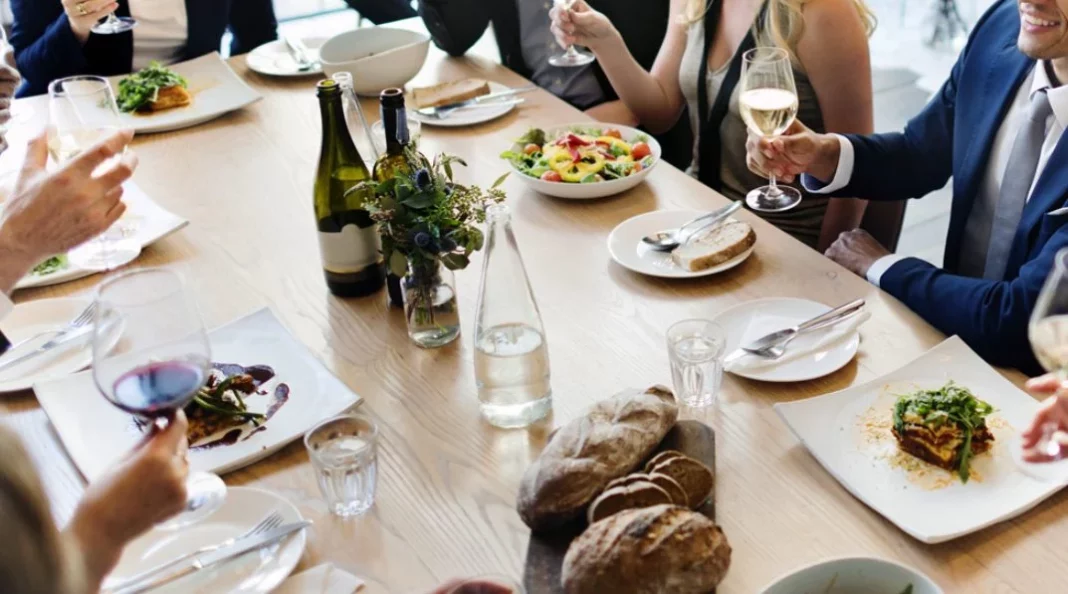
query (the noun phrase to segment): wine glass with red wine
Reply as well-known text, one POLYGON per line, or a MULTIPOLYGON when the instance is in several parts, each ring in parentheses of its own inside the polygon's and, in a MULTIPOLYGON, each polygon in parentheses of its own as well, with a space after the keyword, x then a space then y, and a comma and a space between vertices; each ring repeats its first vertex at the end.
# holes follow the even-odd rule
MULTIPOLYGON (((97 293, 92 347, 94 380, 101 393, 115 406, 135 417, 133 421, 146 432, 163 429, 178 410, 186 406, 206 382, 211 370, 211 361, 209 340, 195 302, 178 274, 164 269, 145 269, 118 275, 104 282, 97 293), (113 350, 108 348, 117 332, 123 337, 113 350)), ((180 528, 205 518, 221 505, 226 495, 226 485, 214 474, 199 472, 190 475, 187 485, 188 498, 185 510, 161 526, 168 528, 180 528)))

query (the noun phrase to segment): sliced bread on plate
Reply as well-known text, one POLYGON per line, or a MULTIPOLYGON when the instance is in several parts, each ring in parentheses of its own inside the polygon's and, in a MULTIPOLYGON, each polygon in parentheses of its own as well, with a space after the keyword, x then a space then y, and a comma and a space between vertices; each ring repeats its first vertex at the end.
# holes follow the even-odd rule
POLYGON ((750 225, 744 222, 731 219, 720 225, 711 232, 675 249, 671 255, 672 261, 681 268, 693 272, 698 272, 724 263, 744 253, 756 243, 756 235, 750 225))
POLYGON ((413 88, 411 92, 412 99, 417 108, 436 107, 468 100, 491 93, 488 82, 482 79, 470 78, 440 84, 423 88, 413 88))

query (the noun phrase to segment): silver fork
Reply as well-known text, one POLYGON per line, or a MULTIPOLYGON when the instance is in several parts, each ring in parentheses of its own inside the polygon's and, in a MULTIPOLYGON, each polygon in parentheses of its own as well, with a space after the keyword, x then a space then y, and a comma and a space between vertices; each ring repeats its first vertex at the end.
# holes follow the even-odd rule
POLYGON ((779 344, 767 347, 765 349, 750 351, 749 352, 758 356, 774 360, 782 357, 785 353, 787 345, 797 336, 836 325, 860 315, 863 309, 856 309, 850 313, 829 319, 809 327, 802 331, 791 335, 779 344))
POLYGON ((96 302, 94 301, 87 306, 78 316, 73 319, 63 328, 56 330, 50 330, 42 332, 21 341, 10 347, 9 350, 14 350, 30 342, 47 335, 59 335, 79 328, 91 322, 95 313, 96 307, 96 302))
POLYGON ((453 113, 460 110, 480 109, 483 108, 507 106, 516 106, 525 103, 525 99, 514 99, 465 105, 455 107, 437 108, 428 108, 417 110, 421 115, 439 120, 446 119, 453 113))
POLYGON ((284 519, 278 511, 273 511, 264 518, 257 524, 245 533, 238 536, 232 537, 219 543, 205 546, 138 574, 117 582, 105 583, 104 592, 124 589, 130 585, 137 583, 164 572, 193 558, 203 554, 212 552, 231 545, 243 539, 269 531, 281 525, 284 519))

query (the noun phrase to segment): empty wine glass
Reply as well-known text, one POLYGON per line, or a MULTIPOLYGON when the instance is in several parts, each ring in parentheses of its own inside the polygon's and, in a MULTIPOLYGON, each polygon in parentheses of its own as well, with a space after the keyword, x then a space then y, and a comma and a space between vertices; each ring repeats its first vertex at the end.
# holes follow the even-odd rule
MULTIPOLYGON (((178 274, 164 269, 144 269, 121 274, 104 282, 97 293, 92 342, 93 376, 97 387, 107 400, 120 409, 134 416, 145 431, 163 430, 179 409, 185 408, 205 383, 212 369, 208 337, 195 302, 178 274), (114 337, 120 333, 123 338, 113 350, 114 337)), ((197 522, 214 512, 225 500, 226 486, 218 476, 204 471, 190 474, 187 482, 188 498, 185 510, 160 526, 175 529, 197 522)))
POLYGON ((130 31, 137 26, 137 21, 130 17, 118 17, 113 11, 104 19, 92 27, 91 32, 99 34, 110 35, 122 33, 130 31))
MULTIPOLYGON (((1053 267, 1040 293, 1029 322, 1029 340, 1036 356, 1041 365, 1061 382, 1068 381, 1068 249, 1063 249, 1055 255, 1053 267)), ((1042 435, 1032 447, 1025 450, 1021 438, 1011 448, 1015 462, 1022 472, 1034 478, 1049 482, 1068 483, 1068 434, 1055 423, 1047 423, 1041 427, 1042 435), (1044 458, 1042 462, 1034 462, 1023 459, 1029 455, 1044 458)))
MULTIPOLYGON (((777 137, 786 131, 794 121, 798 108, 798 101, 790 56, 783 49, 769 47, 750 50, 743 54, 740 102, 741 114, 749 129, 765 137, 777 137)), ((775 176, 769 174, 769 185, 749 191, 745 200, 752 210, 767 212, 779 212, 793 209, 801 200, 801 193, 794 187, 777 185, 775 176)))
MULTIPOLYGON (((63 164, 121 129, 122 125, 112 89, 107 79, 96 76, 75 76, 54 81, 49 86, 49 101, 50 121, 48 137, 49 151, 57 164, 63 164)), ((134 260, 141 252, 141 245, 133 239, 120 221, 96 238, 72 250, 68 256, 72 265, 82 269, 98 271, 109 270, 122 266, 134 260)), ((100 165, 97 171, 105 171, 115 166, 122 159, 120 154, 100 165)))
MULTIPOLYGON (((551 56, 548 61, 551 65, 559 67, 579 67, 587 65, 595 61, 595 57, 591 53, 579 51, 573 45, 569 45, 564 53, 551 56)), ((577 0, 555 0, 558 5, 565 10, 570 11, 577 0)))

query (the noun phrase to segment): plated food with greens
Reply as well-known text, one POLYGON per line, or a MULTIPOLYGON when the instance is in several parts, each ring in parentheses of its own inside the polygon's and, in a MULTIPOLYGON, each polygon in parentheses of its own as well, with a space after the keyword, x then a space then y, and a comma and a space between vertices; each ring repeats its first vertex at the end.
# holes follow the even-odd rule
POLYGON ((118 84, 117 103, 121 112, 147 114, 190 105, 193 97, 188 90, 188 82, 184 77, 153 60, 148 67, 121 79, 118 84))
POLYGON ((533 128, 516 140, 510 148, 501 153, 501 158, 507 160, 523 182, 542 193, 562 198, 589 199, 605 197, 628 190, 639 184, 660 159, 661 153, 660 147, 654 139, 638 130, 624 127, 599 127, 587 123, 568 125, 551 129, 533 128))
POLYGON ((975 397, 969 389, 950 381, 938 389, 920 390, 899 397, 894 407, 892 432, 902 450, 931 464, 957 473, 962 483, 967 483, 970 477, 970 462, 973 457, 989 451, 995 439, 986 423, 986 418, 995 410, 990 404, 975 397))

